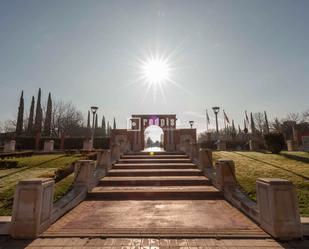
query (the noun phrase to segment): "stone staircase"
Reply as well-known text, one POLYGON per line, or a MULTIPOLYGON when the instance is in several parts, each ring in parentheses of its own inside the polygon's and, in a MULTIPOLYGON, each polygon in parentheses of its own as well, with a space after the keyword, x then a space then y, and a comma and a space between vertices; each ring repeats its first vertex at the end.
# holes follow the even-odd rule
POLYGON ((170 199, 222 199, 222 192, 213 187, 210 182, 202 173, 186 154, 178 153, 162 153, 153 155, 146 153, 127 154, 122 156, 109 172, 109 174, 100 181, 98 186, 93 189, 88 195, 88 199, 105 200, 110 199, 114 200, 129 199, 133 200, 170 199))
POLYGON ((210 184, 212 183, 191 160, 187 155, 180 153, 156 152, 154 155, 144 152, 123 155, 113 166, 106 176, 100 180, 98 185, 89 192, 86 199, 56 222, 48 230, 43 233, 42 237, 154 237, 165 238, 172 237, 183 238, 187 237, 228 238, 268 238, 269 236, 247 217, 224 199, 223 193, 210 184))

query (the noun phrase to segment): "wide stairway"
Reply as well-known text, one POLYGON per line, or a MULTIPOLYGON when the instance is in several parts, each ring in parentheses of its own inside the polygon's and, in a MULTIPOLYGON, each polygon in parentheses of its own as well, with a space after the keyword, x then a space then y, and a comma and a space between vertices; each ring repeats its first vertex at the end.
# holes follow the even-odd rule
POLYGON ((67 237, 71 236, 80 237, 142 237, 242 237, 263 238, 268 237, 259 227, 243 214, 224 200, 223 193, 214 187, 187 155, 180 153, 157 152, 153 154, 141 152, 123 155, 112 168, 109 172, 88 195, 87 199, 80 204, 55 223, 44 233, 42 237, 67 237))
POLYGON ((153 155, 141 152, 141 153, 125 155, 117 162, 107 176, 101 180, 99 186, 94 189, 89 195, 89 199, 101 199, 124 200, 139 200, 156 199, 160 200, 167 199, 215 199, 222 198, 222 193, 212 186, 210 182, 195 165, 191 161, 188 156, 180 153, 168 154, 163 152, 153 155))

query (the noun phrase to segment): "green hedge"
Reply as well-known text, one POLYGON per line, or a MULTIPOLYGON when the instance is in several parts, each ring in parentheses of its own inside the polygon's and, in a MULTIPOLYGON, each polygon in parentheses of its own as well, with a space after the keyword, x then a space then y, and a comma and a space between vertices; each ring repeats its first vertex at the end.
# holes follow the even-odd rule
POLYGON ((6 160, 0 160, 0 169, 4 169, 17 168, 21 167, 23 166, 19 166, 18 161, 6 160))

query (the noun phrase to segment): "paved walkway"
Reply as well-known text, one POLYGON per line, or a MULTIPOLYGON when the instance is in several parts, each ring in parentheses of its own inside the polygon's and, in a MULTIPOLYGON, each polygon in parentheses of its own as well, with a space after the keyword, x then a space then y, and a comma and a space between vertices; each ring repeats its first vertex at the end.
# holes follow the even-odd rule
POLYGON ((136 234, 161 237, 164 236, 224 236, 269 237, 259 227, 239 211, 224 200, 131 200, 129 201, 85 201, 54 224, 42 235, 47 236, 122 236, 129 236, 136 234))
POLYGON ((64 249, 109 249, 186 249, 243 249, 248 248, 273 249, 277 248, 296 249, 309 249, 309 241, 295 241, 287 243, 279 243, 271 239, 160 239, 138 238, 110 238, 106 239, 94 238, 51 238, 37 239, 33 241, 19 240, 14 240, 0 237, 0 249, 64 249))

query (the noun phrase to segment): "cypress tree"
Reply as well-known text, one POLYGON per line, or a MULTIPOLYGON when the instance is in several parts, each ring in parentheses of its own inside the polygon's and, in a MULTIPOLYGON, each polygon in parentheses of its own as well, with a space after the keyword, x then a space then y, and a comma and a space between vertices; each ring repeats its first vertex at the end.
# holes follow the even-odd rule
POLYGON ((234 120, 232 120, 232 135, 235 136, 236 134, 236 130, 234 122, 234 120))
POLYGON ((42 129, 42 115, 41 98, 41 88, 39 88, 37 100, 36 111, 34 126, 34 129, 36 133, 40 133, 42 129))
POLYGON ((95 129, 99 128, 98 127, 98 115, 96 113, 95 118, 95 129))
POLYGON ((48 97, 46 113, 44 124, 44 135, 46 136, 50 136, 51 132, 51 128, 52 114, 52 104, 51 93, 49 93, 48 97))
POLYGON ((33 132, 33 128, 34 114, 35 99, 33 95, 32 97, 32 99, 31 103, 29 116, 28 121, 28 125, 27 130, 28 134, 31 134, 33 132))
POLYGON ((109 120, 107 123, 107 134, 109 137, 110 133, 110 129, 109 120))
POLYGON ((106 127, 105 118, 103 115, 102 122, 103 136, 106 136, 106 127))
POLYGON ((87 128, 90 129, 90 111, 88 111, 87 122, 87 128))
POLYGON ((254 114, 250 113, 250 117, 251 121, 250 119, 251 125, 251 133, 254 135, 256 132, 255 123, 254 122, 253 115, 254 114))
POLYGON ((24 109, 24 105, 23 90, 20 97, 18 112, 18 114, 16 128, 16 135, 20 135, 22 133, 23 129, 23 121, 24 109))
POLYGON ((269 133, 269 125, 266 111, 264 111, 265 121, 265 133, 269 134, 267 133, 269 133))
POLYGON ((116 121, 114 116, 113 125, 113 129, 116 129, 116 121))

